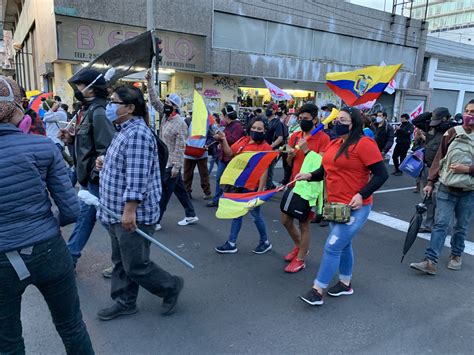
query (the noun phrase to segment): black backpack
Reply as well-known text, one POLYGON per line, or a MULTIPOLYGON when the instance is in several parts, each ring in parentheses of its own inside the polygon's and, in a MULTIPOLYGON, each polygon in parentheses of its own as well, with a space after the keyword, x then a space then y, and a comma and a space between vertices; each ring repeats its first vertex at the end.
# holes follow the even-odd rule
POLYGON ((152 132, 156 139, 158 152, 158 156, 159 164, 160 174, 162 185, 162 187, 165 181, 166 168, 169 156, 169 150, 167 146, 159 137, 156 133, 152 131, 152 132))

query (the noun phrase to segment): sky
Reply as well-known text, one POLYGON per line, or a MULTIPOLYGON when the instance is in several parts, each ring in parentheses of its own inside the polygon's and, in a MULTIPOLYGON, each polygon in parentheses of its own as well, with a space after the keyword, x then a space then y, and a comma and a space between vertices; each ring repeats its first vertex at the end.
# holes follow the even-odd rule
POLYGON ((346 1, 351 3, 368 7, 384 11, 391 12, 393 4, 393 0, 346 0, 346 1))

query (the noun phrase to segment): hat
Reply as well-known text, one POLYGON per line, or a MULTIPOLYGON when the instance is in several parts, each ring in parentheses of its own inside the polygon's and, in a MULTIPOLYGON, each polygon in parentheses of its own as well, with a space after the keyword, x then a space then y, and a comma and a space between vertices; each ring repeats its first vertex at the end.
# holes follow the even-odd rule
POLYGON ((171 93, 167 98, 168 102, 169 101, 175 106, 179 108, 181 106, 182 102, 181 98, 175 93, 171 93))
POLYGON ((105 78, 104 78, 103 74, 93 69, 84 69, 79 72, 71 79, 71 83, 76 84, 82 84, 89 85, 92 83, 94 83, 90 86, 105 86, 106 84, 105 78))
POLYGON ((330 103, 327 104, 321 107, 321 110, 326 111, 332 111, 333 108, 337 108, 334 104, 330 103))
POLYGON ((439 107, 435 109, 434 109, 432 113, 432 116, 430 124, 431 127, 436 126, 438 126, 443 120, 443 118, 449 118, 451 115, 449 111, 446 107, 439 107))
POLYGON ((4 121, 9 120, 17 108, 21 101, 22 97, 20 86, 12 79, 4 76, 0 76, 0 121, 4 121))
POLYGON ((267 109, 271 109, 276 112, 277 112, 279 108, 278 104, 274 103, 271 103, 267 105, 267 109))

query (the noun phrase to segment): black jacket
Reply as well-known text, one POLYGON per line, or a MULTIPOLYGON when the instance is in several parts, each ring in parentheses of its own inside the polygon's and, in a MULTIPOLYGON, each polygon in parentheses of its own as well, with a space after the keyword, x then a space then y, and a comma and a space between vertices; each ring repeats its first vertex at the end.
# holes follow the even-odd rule
POLYGON ((382 154, 386 154, 390 149, 393 144, 394 140, 394 130, 392 126, 388 123, 386 121, 383 126, 379 127, 376 127, 375 138, 375 140, 382 154))
POLYGON ((411 143, 411 138, 414 131, 414 127, 409 121, 402 123, 401 125, 396 132, 395 135, 397 139, 397 144, 404 145, 410 145, 411 143))
POLYGON ((75 163, 78 182, 83 186, 87 186, 88 183, 98 184, 99 175, 95 168, 95 162, 97 157, 101 155, 105 155, 107 149, 111 142, 116 130, 112 123, 106 117, 105 113, 106 99, 96 98, 89 104, 79 125, 76 130, 75 141, 75 163))

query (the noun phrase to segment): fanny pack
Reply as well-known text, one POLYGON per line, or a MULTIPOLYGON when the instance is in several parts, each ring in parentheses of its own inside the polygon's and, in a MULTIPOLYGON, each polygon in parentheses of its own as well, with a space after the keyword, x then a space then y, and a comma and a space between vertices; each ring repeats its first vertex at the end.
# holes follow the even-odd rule
POLYGON ((349 205, 341 203, 327 203, 323 209, 323 218, 329 221, 340 223, 346 223, 350 221, 351 213, 351 208, 349 205))

